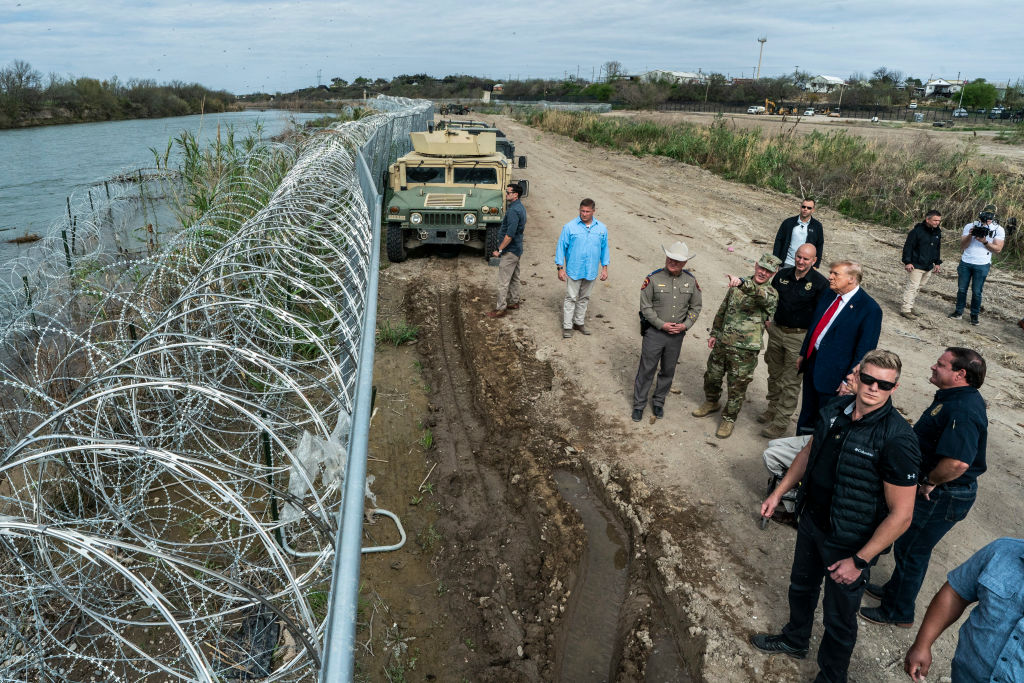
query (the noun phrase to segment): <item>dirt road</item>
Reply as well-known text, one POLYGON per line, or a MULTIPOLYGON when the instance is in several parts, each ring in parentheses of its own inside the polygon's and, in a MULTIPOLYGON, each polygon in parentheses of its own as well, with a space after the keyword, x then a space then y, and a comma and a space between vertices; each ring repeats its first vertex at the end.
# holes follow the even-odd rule
MULTIPOLYGON (((534 644, 534 664, 515 666, 515 680, 557 680, 555 627, 531 634, 508 615, 526 609, 546 619, 560 592, 541 581, 566 576, 579 538, 550 478, 553 467, 572 465, 606 487, 601 495, 623 518, 633 553, 631 592, 644 597, 634 609, 624 608, 620 680, 642 680, 651 605, 664 611, 689 675, 706 681, 811 679, 815 663, 764 657, 746 644, 749 633, 780 629, 786 618, 786 592, 795 531, 773 524, 761 532, 756 511, 768 480, 760 455, 766 443, 753 417, 765 408, 765 369, 760 365, 731 439, 715 439, 716 419, 694 419, 689 412, 701 402, 708 327, 726 291, 726 272, 744 276, 773 239, 780 220, 796 213, 798 198, 727 182, 701 170, 658 157, 641 159, 593 148, 501 118, 499 125, 529 158, 530 195, 524 202, 529 215, 522 269, 525 301, 521 309, 500 320, 486 320, 497 271, 468 253, 449 263, 411 251, 410 260, 386 270, 386 281, 407 291, 406 316, 426 324, 425 363, 445 368, 455 353, 470 358, 431 398, 446 414, 438 430, 438 450, 453 449, 447 477, 474 456, 496 468, 507 458, 505 484, 483 473, 467 480, 486 487, 461 514, 488 514, 487 499, 496 500, 491 517, 508 508, 523 518, 466 536, 453 564, 463 563, 516 606, 503 611, 490 605, 490 630, 509 629, 534 644), (636 312, 642 278, 665 262, 661 246, 679 239, 698 254, 689 264, 704 292, 704 313, 685 342, 664 419, 630 422, 630 402, 640 345, 636 312), (559 318, 564 287, 556 278, 552 255, 561 225, 575 216, 579 200, 586 195, 597 201, 597 217, 608 225, 612 251, 609 281, 596 284, 588 324, 595 334, 562 340, 559 318), (510 551, 493 548, 512 531, 526 536, 504 542, 512 550, 510 578, 482 570, 510 551), (517 495, 541 500, 545 512, 525 514, 517 495), (519 542, 552 559, 533 565, 519 542), (518 572, 530 579, 531 590, 514 589, 518 572), (436 293, 459 288, 454 300, 436 293), (463 425, 456 415, 475 412, 463 425)), ((1024 312, 1020 286, 995 270, 985 289, 986 309, 980 327, 946 319, 955 289, 955 254, 946 254, 945 268, 918 297, 919 319, 912 322, 897 316, 902 276, 899 252, 903 237, 880 227, 850 221, 821 206, 816 214, 825 226, 825 261, 846 257, 860 260, 865 268, 864 288, 882 305, 885 315, 880 346, 900 353, 905 372, 893 400, 908 418, 916 419, 932 399, 928 368, 948 345, 980 349, 989 362, 988 378, 982 392, 989 404, 989 471, 981 478, 978 504, 937 547, 918 605, 918 618, 950 570, 987 542, 1001 536, 1024 536, 1020 438, 1024 433, 1024 336, 1014 323, 1024 312)), ((916 632, 862 624, 850 676, 855 681, 903 681, 902 658, 916 632)), ((948 675, 956 631, 939 639, 932 677, 948 675)), ((892 565, 885 557, 874 575, 884 580, 892 565)), ((445 480, 468 495, 466 479, 445 480)), ((811 650, 820 640, 820 623, 811 650)))

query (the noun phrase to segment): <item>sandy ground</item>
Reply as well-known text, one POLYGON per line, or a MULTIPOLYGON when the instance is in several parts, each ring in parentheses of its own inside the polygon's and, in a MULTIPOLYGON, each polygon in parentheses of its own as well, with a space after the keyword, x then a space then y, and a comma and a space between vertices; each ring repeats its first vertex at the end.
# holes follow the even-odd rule
MULTIPOLYGON (((798 665, 761 656, 744 643, 749 632, 779 629, 785 621, 787 580, 795 531, 774 524, 761 532, 756 511, 767 479, 760 455, 765 443, 753 418, 764 408, 765 368, 759 366, 732 439, 716 440, 717 419, 693 419, 689 412, 701 402, 707 330, 726 289, 726 273, 747 275, 784 218, 796 213, 797 198, 728 182, 696 168, 659 158, 640 159, 586 146, 500 118, 500 125, 529 159, 530 197, 524 201, 529 217, 522 268, 525 303, 514 315, 492 324, 493 334, 526 339, 536 346, 536 357, 551 364, 562 403, 578 400, 598 413, 585 423, 598 433, 577 434, 571 421, 564 426, 566 439, 585 438, 604 445, 599 456, 643 476, 666 506, 699 506, 710 513, 699 561, 675 563, 684 592, 697 591, 690 604, 715 604, 717 610, 691 610, 689 617, 704 641, 705 673, 733 671, 736 680, 757 677, 791 680, 797 668, 810 679, 815 669, 812 658, 798 665), (645 275, 663 264, 662 244, 683 239, 698 255, 689 263, 704 291, 704 313, 684 345, 665 419, 634 424, 629 419, 631 391, 640 347, 637 325, 639 287, 645 275), (612 253, 609 280, 595 287, 588 323, 595 334, 562 340, 559 315, 564 286, 556 279, 552 259, 560 226, 575 215, 580 197, 595 198, 598 218, 609 226, 612 253)), ((825 260, 854 257, 865 264, 864 288, 880 303, 885 313, 880 346, 900 353, 904 364, 903 380, 893 399, 908 417, 917 418, 930 401, 929 367, 948 344, 980 349, 990 363, 983 393, 989 404, 989 470, 980 480, 979 500, 972 513, 937 546, 918 606, 918 620, 946 573, 987 542, 1002 536, 1024 536, 1021 455, 1015 444, 1024 431, 1021 332, 1014 324, 1024 311, 1020 288, 997 270, 985 288, 987 310, 979 327, 946 318, 955 288, 955 255, 947 254, 947 267, 918 298, 919 322, 897 316, 902 271, 898 253, 903 237, 878 226, 852 222, 822 206, 816 214, 825 226, 825 260)), ((863 624, 852 664, 853 681, 903 680, 902 658, 915 632, 863 624)), ((460 259, 459 279, 490 290, 498 272, 479 261, 460 259)), ((937 643, 933 680, 947 674, 956 632, 950 631, 937 643)), ((892 563, 885 557, 874 577, 885 578, 892 563)))
MULTIPOLYGON (((966 128, 984 125, 977 123, 968 124, 956 122, 953 128, 938 128, 929 123, 916 123, 883 121, 876 123, 863 119, 847 119, 818 116, 809 117, 736 114, 724 114, 725 119, 738 128, 761 128, 771 135, 792 130, 804 134, 814 131, 845 130, 849 133, 881 141, 906 143, 922 136, 949 144, 976 144, 978 153, 985 159, 991 161, 999 158, 1019 168, 1024 166, 1024 146, 1003 143, 996 140, 997 133, 1003 129, 1010 130, 1010 125, 993 124, 994 130, 961 130, 966 128)), ((716 117, 715 113, 695 112, 660 112, 617 110, 607 115, 630 117, 667 122, 684 121, 701 125, 709 125, 716 117)))

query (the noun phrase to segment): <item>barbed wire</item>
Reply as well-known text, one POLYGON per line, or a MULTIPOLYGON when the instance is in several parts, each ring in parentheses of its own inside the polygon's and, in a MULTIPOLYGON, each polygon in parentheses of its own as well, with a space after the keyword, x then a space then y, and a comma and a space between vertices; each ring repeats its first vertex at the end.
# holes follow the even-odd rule
POLYGON ((337 511, 341 496, 366 286, 373 258, 371 213, 356 171, 357 150, 365 149, 375 177, 407 144, 410 130, 424 129, 432 114, 430 103, 392 98, 375 103, 384 112, 318 132, 293 145, 261 143, 238 160, 249 172, 228 175, 209 211, 150 255, 126 258, 103 244, 104 230, 88 228, 65 264, 63 238, 51 237, 39 248, 48 256, 34 270, 20 261, 9 274, 0 340, 0 555, 0 678, 13 681, 314 680, 320 661, 337 511))

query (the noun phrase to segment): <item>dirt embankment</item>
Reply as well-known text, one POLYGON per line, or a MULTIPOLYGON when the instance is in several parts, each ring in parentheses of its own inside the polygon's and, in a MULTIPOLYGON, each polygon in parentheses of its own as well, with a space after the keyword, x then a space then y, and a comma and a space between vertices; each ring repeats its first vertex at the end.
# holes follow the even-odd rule
MULTIPOLYGON (((630 552, 628 591, 619 617, 613 680, 791 681, 814 676, 813 656, 802 663, 757 654, 745 641, 751 632, 780 629, 786 619, 786 593, 795 532, 773 524, 761 532, 755 513, 768 479, 759 455, 765 444, 752 417, 764 408, 765 370, 759 367, 731 439, 715 439, 716 420, 689 417, 700 402, 708 326, 725 293, 725 273, 747 274, 782 219, 796 212, 797 198, 729 183, 697 169, 663 159, 639 159, 585 146, 502 119, 499 124, 530 158, 527 238, 522 265, 524 307, 501 320, 487 320, 496 270, 468 251, 453 260, 440 260, 421 250, 383 273, 390 311, 421 326, 419 351, 430 405, 396 419, 432 428, 433 448, 416 456, 399 499, 410 498, 434 461, 431 515, 410 514, 410 545, 385 560, 410 564, 363 574, 368 587, 388 572, 400 575, 419 562, 428 578, 395 582, 388 603, 397 611, 418 583, 432 581, 431 607, 419 602, 404 622, 422 659, 405 680, 572 680, 559 668, 573 589, 579 576, 583 534, 578 516, 559 495, 551 473, 564 467, 583 474, 626 529, 630 552), (690 263, 704 290, 705 311, 686 340, 664 420, 629 421, 630 400, 639 349, 636 313, 642 278, 664 262, 661 244, 683 239, 698 255, 690 263), (561 224, 572 218, 583 195, 597 199, 598 217, 609 226, 612 248, 611 278, 595 288, 588 324, 595 334, 562 340, 559 319, 563 285, 556 280, 551 258, 561 224), (677 678, 646 677, 659 652, 659 622, 671 636, 677 678), (411 540, 437 536, 429 548, 411 540)), ((825 260, 852 256, 865 264, 865 288, 885 310, 881 346, 900 353, 905 370, 894 400, 905 414, 915 419, 932 399, 928 368, 948 344, 979 348, 989 360, 989 375, 982 392, 990 404, 989 471, 982 477, 979 502, 937 547, 918 605, 918 619, 947 572, 988 541, 1003 535, 1024 536, 1021 455, 1013 446, 1024 433, 1024 365, 1016 321, 1024 312, 1024 299, 1014 278, 995 271, 985 289, 986 309, 979 328, 946 319, 955 285, 955 253, 919 297, 915 322, 897 316, 902 279, 898 233, 847 220, 823 206, 817 213, 825 226, 825 260)), ((852 681, 903 681, 901 661, 915 632, 863 625, 851 667, 852 681)), ((934 677, 947 675, 956 637, 953 628, 936 644, 934 677)), ((874 575, 884 580, 892 563, 886 557, 874 575)), ((380 471, 405 467, 397 456, 380 471)), ((415 443, 416 430, 399 449, 403 453, 415 443)), ((820 640, 820 624, 813 635, 812 650, 820 640)))

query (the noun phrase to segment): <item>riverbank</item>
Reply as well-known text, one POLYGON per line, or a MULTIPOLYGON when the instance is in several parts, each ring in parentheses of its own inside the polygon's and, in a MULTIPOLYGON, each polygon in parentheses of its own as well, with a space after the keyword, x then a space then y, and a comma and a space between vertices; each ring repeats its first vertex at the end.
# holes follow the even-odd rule
POLYGON ((199 110, 174 113, 170 112, 144 116, 125 115, 107 111, 91 111, 76 115, 69 110, 63 109, 45 109, 31 116, 16 121, 12 121, 4 116, 0 116, 0 130, 9 130, 61 125, 168 118, 176 118, 181 116, 241 112, 249 108, 236 105, 232 105, 214 110, 199 110))

